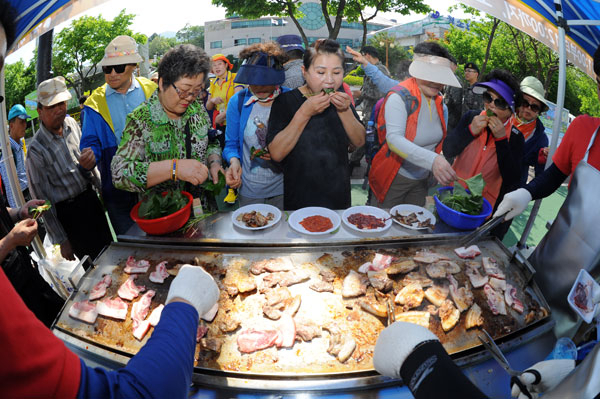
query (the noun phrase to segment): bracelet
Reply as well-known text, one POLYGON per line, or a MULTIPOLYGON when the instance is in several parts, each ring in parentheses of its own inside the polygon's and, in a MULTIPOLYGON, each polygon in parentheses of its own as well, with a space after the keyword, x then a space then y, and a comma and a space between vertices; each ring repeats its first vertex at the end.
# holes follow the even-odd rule
POLYGON ((173 181, 177 181, 177 159, 173 159, 172 170, 171 180, 173 181))

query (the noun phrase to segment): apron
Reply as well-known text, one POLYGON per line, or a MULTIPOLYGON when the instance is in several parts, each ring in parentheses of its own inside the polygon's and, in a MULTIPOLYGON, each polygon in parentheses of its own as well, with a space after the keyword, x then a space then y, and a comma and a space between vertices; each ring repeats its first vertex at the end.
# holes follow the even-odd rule
POLYGON ((593 263, 600 249, 600 216, 597 211, 600 194, 600 171, 587 163, 590 148, 600 130, 600 126, 593 135, 591 139, 584 157, 576 167, 569 188, 567 196, 552 226, 529 258, 530 262, 536 270, 535 279, 552 310, 552 315, 556 322, 555 333, 557 337, 574 334, 578 324, 577 315, 570 307, 567 300, 568 294, 581 268, 586 269, 595 280, 600 276, 600 266, 593 263))

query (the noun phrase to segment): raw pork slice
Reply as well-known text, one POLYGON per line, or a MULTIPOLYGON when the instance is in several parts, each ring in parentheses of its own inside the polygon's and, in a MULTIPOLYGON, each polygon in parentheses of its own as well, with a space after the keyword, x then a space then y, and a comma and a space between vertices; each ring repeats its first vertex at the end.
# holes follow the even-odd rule
POLYGON ((248 329, 240 332, 237 338, 238 350, 243 353, 251 353, 255 351, 265 349, 273 346, 278 339, 280 334, 279 330, 275 329, 267 330, 262 330, 248 329))
POLYGON ((472 259, 481 254, 481 252, 477 245, 472 245, 466 248, 464 247, 455 248, 454 250, 457 255, 461 258, 466 259, 472 259))
POLYGON ((92 289, 89 296, 89 300, 93 300, 101 298, 106 294, 106 289, 112 284, 112 280, 111 276, 107 274, 107 275, 104 276, 102 280, 97 283, 92 289))
POLYGON ((85 301, 75 302, 69 310, 69 316, 73 318, 77 319, 90 324, 94 324, 98 315, 98 312, 96 308, 96 304, 86 300, 85 301))
POLYGON ((155 291, 149 290, 136 302, 132 305, 131 316, 132 322, 132 326, 135 330, 139 324, 145 319, 148 314, 150 307, 152 299, 155 295, 155 291))
POLYGON ((124 268, 124 272, 130 274, 137 274, 146 273, 150 266, 150 263, 146 260, 142 259, 142 260, 136 262, 135 258, 133 256, 129 256, 126 262, 126 267, 124 268))
POLYGON ((100 315, 117 319, 121 320, 125 320, 127 315, 128 305, 121 298, 117 297, 112 299, 108 298, 102 300, 97 303, 97 310, 100 315))
POLYGON ((496 315, 498 314, 507 315, 507 312, 503 296, 498 293, 491 285, 487 284, 484 287, 484 291, 487 297, 487 301, 490 308, 493 314, 496 315))
POLYGON ((164 308, 164 304, 159 304, 151 313, 148 319, 148 320, 153 327, 157 325, 160 320, 161 315, 164 308))
POLYGON ((149 280, 155 283, 162 284, 166 278, 170 275, 167 271, 167 261, 165 261, 158 263, 154 272, 150 273, 149 278, 149 280))
POLYGON ((390 266, 391 263, 393 259, 393 256, 376 253, 374 258, 372 262, 372 270, 377 271, 385 269, 390 266))
POLYGON ((118 292, 118 296, 126 300, 132 300, 136 298, 139 294, 141 292, 145 291, 145 286, 136 286, 135 283, 136 275, 131 275, 119 288, 118 292))
POLYGON ((506 303, 516 311, 521 314, 523 313, 524 309, 523 303, 518 299, 516 295, 517 291, 516 287, 506 283, 506 288, 504 296, 506 303))
POLYGON ((149 320, 142 320, 139 325, 134 329, 133 334, 136 339, 140 341, 144 338, 149 329, 151 324, 150 324, 149 320))

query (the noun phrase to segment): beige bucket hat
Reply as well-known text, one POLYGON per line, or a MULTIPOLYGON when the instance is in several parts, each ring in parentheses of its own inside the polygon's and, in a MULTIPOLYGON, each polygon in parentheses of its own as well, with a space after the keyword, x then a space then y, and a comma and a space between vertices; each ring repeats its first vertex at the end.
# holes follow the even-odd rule
POLYGON ((409 67, 409 73, 412 77, 445 85, 456 87, 462 87, 454 73, 456 65, 446 58, 438 56, 421 54, 414 53, 413 60, 409 67))
POLYGON ((60 76, 43 81, 38 87, 37 92, 37 101, 44 106, 51 106, 61 102, 70 100, 72 97, 69 91, 68 91, 64 77, 60 76))
POLYGON ((105 49, 105 57, 100 61, 100 66, 106 66, 126 64, 136 64, 143 61, 137 50, 137 44, 133 38, 125 35, 121 35, 112 40, 105 49))
POLYGON ((523 93, 528 95, 536 99, 542 103, 542 113, 548 109, 547 101, 544 96, 545 96, 545 91, 542 83, 536 78, 532 76, 527 76, 522 80, 520 84, 520 88, 523 93))

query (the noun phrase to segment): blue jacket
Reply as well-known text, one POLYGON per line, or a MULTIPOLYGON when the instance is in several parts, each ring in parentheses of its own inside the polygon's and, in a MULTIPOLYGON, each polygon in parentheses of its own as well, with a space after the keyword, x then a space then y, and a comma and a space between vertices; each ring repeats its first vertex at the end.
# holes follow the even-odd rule
MULTIPOLYGON (((242 156, 243 150, 244 131, 254 104, 241 106, 241 115, 239 111, 240 109, 239 102, 241 100, 243 105, 253 95, 247 87, 234 95, 229 101, 227 108, 227 121, 225 135, 225 145, 222 156, 229 164, 231 157, 239 158, 240 164, 243 162, 242 156)), ((281 87, 282 93, 291 90, 285 87, 281 87)))
MULTIPOLYGON (((115 188, 112 183, 111 162, 119 144, 113 131, 112 122, 106 101, 105 90, 106 84, 96 89, 85 102, 82 112, 84 119, 80 144, 81 149, 89 147, 93 150, 101 177, 102 185, 102 194, 105 200, 117 200, 131 195, 130 193, 115 188)), ((156 84, 145 78, 136 78, 140 84, 145 93, 146 99, 149 98, 156 88, 156 84)))
POLYGON ((521 186, 525 186, 528 176, 529 170, 529 166, 533 166, 535 170, 535 176, 536 176, 543 172, 545 165, 538 163, 538 153, 541 148, 548 147, 549 143, 548 137, 545 133, 545 127, 539 118, 537 118, 535 130, 530 138, 525 142, 522 163, 521 186))

